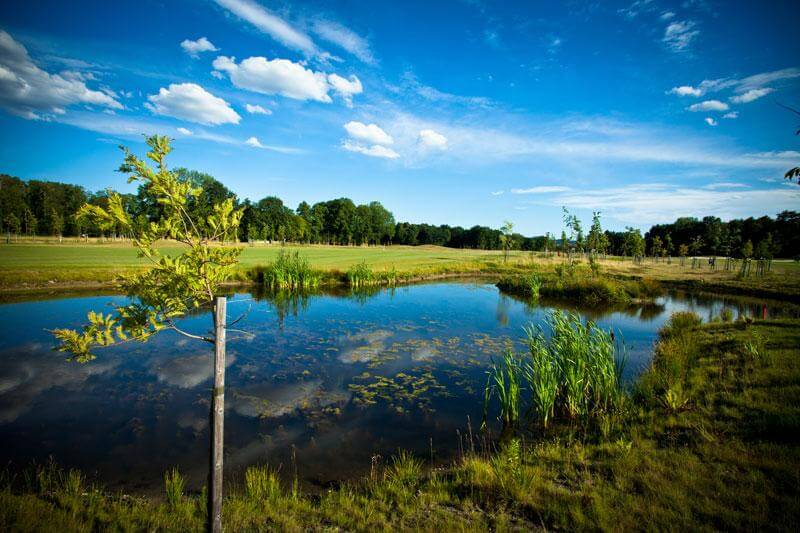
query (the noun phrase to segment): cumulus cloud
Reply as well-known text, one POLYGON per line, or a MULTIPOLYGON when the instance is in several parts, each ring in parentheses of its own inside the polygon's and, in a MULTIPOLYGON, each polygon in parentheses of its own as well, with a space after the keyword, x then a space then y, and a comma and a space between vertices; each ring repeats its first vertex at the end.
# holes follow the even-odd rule
POLYGON ((264 147, 260 142, 257 137, 253 136, 250 136, 245 142, 247 145, 258 148, 264 148, 264 147))
POLYGON ((183 127, 178 127, 177 130, 180 133, 184 135, 189 136, 193 135, 193 132, 183 127))
POLYGON ((738 111, 732 111, 723 115, 723 118, 726 119, 734 119, 738 118, 738 111))
POLYGON ((285 46, 302 52, 309 56, 316 55, 318 51, 316 46, 308 35, 294 27, 285 20, 269 11, 253 0, 214 0, 218 4, 237 16, 253 25, 257 28, 285 46))
POLYGON ((717 126, 717 121, 711 117, 707 117, 703 120, 710 126, 717 126))
POLYGON ((198 58, 200 53, 211 51, 218 51, 219 49, 212 44, 206 37, 201 37, 194 41, 187 39, 181 42, 180 47, 193 58, 198 58))
POLYGON ((338 46, 356 57, 363 62, 369 64, 375 64, 375 59, 368 41, 348 28, 336 22, 324 20, 316 20, 313 26, 313 31, 322 39, 338 46))
POLYGON ((342 97, 348 107, 352 107, 352 96, 363 93, 363 88, 361 82, 355 75, 351 75, 348 79, 335 74, 330 74, 328 77, 328 82, 335 92, 342 97))
POLYGON ((64 115, 68 106, 81 103, 101 106, 111 110, 124 108, 117 100, 116 94, 109 89, 101 90, 91 90, 85 85, 91 76, 75 72, 66 71, 56 74, 48 73, 37 66, 31 59, 26 49, 7 32, 0 30, 0 107, 13 114, 29 119, 45 119, 52 115, 64 115))
POLYGON ((315 72, 289 60, 283 59, 268 60, 264 57, 252 57, 242 60, 238 65, 233 58, 220 56, 214 60, 213 67, 218 71, 227 73, 232 83, 237 87, 264 94, 279 94, 296 100, 312 100, 326 103, 330 103, 331 99, 328 94, 329 86, 326 75, 321 72, 315 72))
POLYGON ((345 124, 344 127, 350 137, 356 140, 378 145, 390 145, 394 143, 393 138, 377 125, 373 123, 369 124, 365 124, 357 121, 352 121, 345 124))
POLYGON ((153 112, 153 113, 207 125, 216 125, 228 123, 238 124, 241 118, 229 105, 226 101, 213 95, 197 84, 191 83, 183 83, 181 84, 172 84, 167 88, 161 88, 158 94, 148 96, 149 102, 144 105, 153 112))
POLYGON ((396 159, 400 157, 398 153, 391 149, 384 146, 378 145, 367 146, 350 140, 345 140, 342 145, 343 148, 348 151, 354 152, 373 157, 391 159, 396 159))
POLYGON ((671 94, 675 94, 679 96, 689 96, 698 97, 702 95, 703 93, 699 88, 695 88, 690 86, 681 86, 672 88, 669 92, 671 94))
POLYGON ((496 191, 492 191, 490 194, 493 196, 498 196, 503 195, 505 191, 503 190, 500 190, 496 191))
POLYGON ((694 112, 719 111, 727 111, 729 108, 728 104, 725 103, 718 100, 708 100, 700 103, 689 106, 688 110, 694 112))
POLYGON ((758 99, 770 93, 774 92, 774 89, 766 87, 765 88, 751 89, 739 95, 731 97, 730 100, 731 102, 739 104, 748 103, 758 99))
POLYGON ((548 194, 569 191, 570 189, 569 187, 559 186, 538 186, 534 187, 522 189, 519 188, 511 189, 511 193, 519 195, 538 194, 548 194))
POLYGON ((259 105, 248 104, 247 103, 245 107, 247 112, 251 114, 256 114, 271 115, 272 111, 263 107, 259 105))
POLYGON ((675 52, 683 52, 689 49, 689 48, 700 32, 696 27, 695 21, 677 21, 671 23, 666 27, 662 42, 671 50, 675 52))
POLYGON ((418 143, 424 148, 440 150, 446 150, 448 141, 445 136, 431 129, 424 129, 419 132, 418 143))

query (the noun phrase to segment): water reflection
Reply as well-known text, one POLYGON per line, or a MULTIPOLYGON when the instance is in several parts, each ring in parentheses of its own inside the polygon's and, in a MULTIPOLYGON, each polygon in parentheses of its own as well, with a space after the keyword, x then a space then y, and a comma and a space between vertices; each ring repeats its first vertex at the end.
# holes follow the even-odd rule
MULTIPOLYGON (((229 316, 246 315, 237 326, 253 335, 246 337, 232 335, 228 347, 226 435, 227 465, 234 471, 256 462, 269 462, 290 472, 290 449, 295 448, 301 481, 318 486, 366 472, 375 453, 387 457, 403 447, 429 457, 432 439, 436 456, 445 461, 457 448, 456 430, 464 430, 468 416, 476 427, 480 420, 484 373, 490 358, 510 346, 521 348, 522 327, 530 322, 540 323, 552 307, 574 309, 606 328, 619 330, 630 352, 625 378, 630 379, 647 363, 656 333, 672 311, 692 309, 708 319, 728 308, 736 315, 760 314, 762 302, 673 292, 650 304, 607 309, 570 307, 562 302, 541 301, 537 304, 501 294, 490 283, 443 282, 388 289, 307 293, 265 292, 231 294, 229 316)), ((166 331, 145 345, 129 344, 104 351, 97 360, 85 365, 65 362, 63 354, 52 352, 52 340, 44 329, 80 325, 87 311, 124 300, 114 296, 96 296, 0 305, 0 319, 12 334, 0 336, 0 459, 20 466, 52 455, 60 464, 82 468, 114 487, 139 490, 160 490, 162 472, 177 464, 196 488, 204 482, 207 448, 211 354, 207 347, 166 331)), ((183 327, 196 333, 211 327, 210 314, 202 311, 184 320, 183 327)), ((770 313, 796 313, 795 308, 770 306, 770 313)))

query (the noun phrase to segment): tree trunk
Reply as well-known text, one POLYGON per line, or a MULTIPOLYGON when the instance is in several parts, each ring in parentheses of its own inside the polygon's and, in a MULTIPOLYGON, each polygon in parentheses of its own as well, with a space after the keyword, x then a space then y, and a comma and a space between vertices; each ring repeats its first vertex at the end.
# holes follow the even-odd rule
POLYGON ((212 395, 211 410, 210 461, 208 499, 208 530, 213 533, 220 533, 222 529, 222 506, 223 494, 222 485, 223 481, 224 407, 224 384, 225 362, 226 329, 226 297, 216 297, 214 308, 215 344, 214 373, 214 386, 212 395))

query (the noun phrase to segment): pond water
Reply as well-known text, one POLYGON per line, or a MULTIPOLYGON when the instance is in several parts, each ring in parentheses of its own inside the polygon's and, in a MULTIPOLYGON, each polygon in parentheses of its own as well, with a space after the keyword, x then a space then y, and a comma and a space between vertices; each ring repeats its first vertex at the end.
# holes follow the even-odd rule
MULTIPOLYGON (((235 326, 249 334, 229 332, 225 427, 226 475, 234 475, 250 464, 268 463, 297 476, 307 488, 322 487, 368 472, 374 456, 386 459, 402 448, 434 461, 450 460, 459 448, 459 436, 478 429, 482 414, 482 393, 487 365, 511 343, 521 347, 523 325, 541 323, 552 308, 546 301, 535 305, 501 294, 490 282, 458 282, 427 283, 352 295, 319 294, 293 298, 282 294, 231 294, 228 317, 246 316, 235 326)), ((195 489, 205 482, 208 452, 208 404, 212 370, 210 345, 165 331, 146 344, 132 343, 98 352, 98 359, 84 365, 65 361, 65 355, 54 351, 48 328, 81 326, 87 312, 125 301, 119 296, 89 296, 0 305, 0 432, 0 460, 16 469, 53 458, 61 466, 79 468, 110 488, 144 492, 161 490, 163 472, 177 465, 195 489)), ((670 292, 653 304, 612 311, 577 309, 581 314, 620 333, 629 351, 625 377, 630 380, 646 365, 658 330, 673 311, 694 310, 707 320, 728 306, 736 314, 761 315, 761 302, 670 292)), ((208 330, 212 321, 207 313, 182 320, 185 329, 198 333, 208 330)), ((769 306, 770 313, 795 313, 794 309, 769 306)))

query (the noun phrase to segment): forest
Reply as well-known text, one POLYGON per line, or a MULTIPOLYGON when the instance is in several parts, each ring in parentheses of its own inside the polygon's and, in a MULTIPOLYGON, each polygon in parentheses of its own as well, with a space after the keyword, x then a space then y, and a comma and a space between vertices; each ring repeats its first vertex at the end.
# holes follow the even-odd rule
MULTIPOLYGON (((189 208, 201 220, 206 219, 214 204, 231 197, 244 213, 238 232, 226 238, 243 242, 261 241, 343 245, 388 244, 417 245, 436 245, 456 248, 501 249, 507 245, 511 248, 529 251, 549 251, 573 249, 618 255, 679 256, 713 255, 740 257, 800 257, 800 212, 784 210, 774 218, 766 216, 726 221, 712 215, 701 219, 686 217, 669 224, 656 224, 642 236, 638 229, 628 228, 624 231, 601 230, 599 213, 595 213, 590 230, 585 237, 580 220, 565 211, 565 229, 559 237, 554 235, 528 236, 479 225, 466 227, 395 221, 395 216, 378 201, 357 205, 346 197, 310 204, 304 201, 292 210, 279 198, 271 195, 257 201, 239 200, 233 192, 209 174, 178 167, 178 175, 203 191, 189 208)), ((91 192, 80 186, 52 181, 26 180, 0 173, 0 225, 7 236, 111 236, 119 233, 115 227, 102 227, 75 216, 82 203, 105 206, 111 191, 91 192)), ((122 195, 129 213, 141 224, 158 218, 159 206, 141 187, 136 194, 122 195)))

